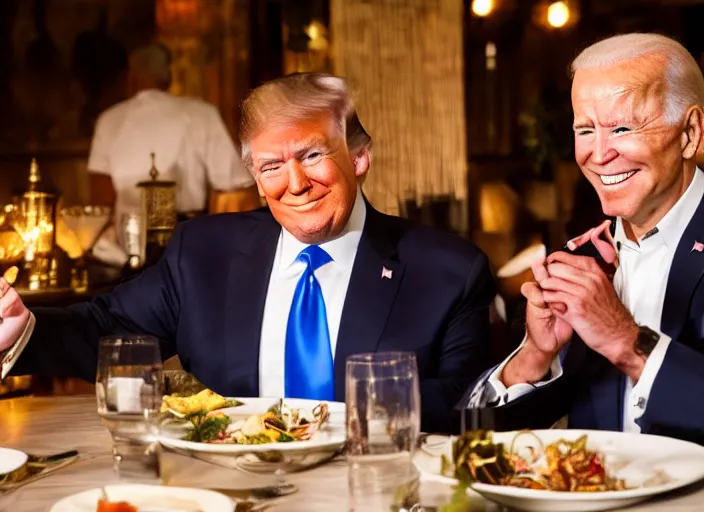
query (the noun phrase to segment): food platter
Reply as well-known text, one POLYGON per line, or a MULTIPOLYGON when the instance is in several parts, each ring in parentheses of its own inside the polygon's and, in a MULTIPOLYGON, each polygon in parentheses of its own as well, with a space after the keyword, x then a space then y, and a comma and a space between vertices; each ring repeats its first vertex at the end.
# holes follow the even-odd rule
MULTIPOLYGON (((288 442, 270 442, 263 444, 244 444, 221 442, 198 442, 187 439, 185 421, 174 418, 162 424, 159 441, 164 447, 220 465, 255 472, 271 473, 280 469, 289 472, 304 469, 329 460, 341 451, 345 443, 345 404, 337 402, 326 402, 327 420, 310 438, 288 442)), ((216 413, 227 415, 234 424, 265 413, 281 400, 277 398, 243 398, 229 399, 239 401, 241 405, 219 409, 216 413)), ((308 411, 312 411, 321 404, 315 400, 296 399, 286 399, 285 404, 289 409, 308 411)))
MULTIPOLYGON (((595 492, 561 491, 520 487, 475 481, 470 484, 468 492, 475 492, 494 502, 520 510, 551 512, 600 511, 627 506, 704 479, 704 447, 671 438, 640 434, 602 431, 556 430, 539 430, 530 432, 545 446, 562 441, 574 442, 586 435, 588 449, 599 453, 606 472, 625 483, 625 489, 595 492)), ((452 449, 455 438, 440 436, 432 436, 425 439, 414 460, 424 478, 456 485, 459 481, 447 472, 447 466, 443 467, 442 455, 452 461, 452 449)), ((512 444, 518 432, 493 433, 493 442, 507 447, 512 444)))

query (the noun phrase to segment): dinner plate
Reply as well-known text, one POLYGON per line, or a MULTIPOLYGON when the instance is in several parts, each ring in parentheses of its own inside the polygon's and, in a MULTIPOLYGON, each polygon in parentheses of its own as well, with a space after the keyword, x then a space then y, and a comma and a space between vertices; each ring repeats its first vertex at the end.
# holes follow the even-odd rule
MULTIPOLYGON (((469 492, 474 491, 494 502, 521 510, 532 512, 580 512, 601 511, 627 506, 704 479, 704 447, 699 445, 675 439, 652 435, 606 431, 566 430, 534 430, 533 433, 546 445, 561 440, 574 441, 582 435, 587 435, 589 449, 601 453, 608 473, 626 481, 627 490, 600 492, 563 492, 529 489, 480 483, 473 483, 469 492)), ((441 454, 450 457, 453 438, 442 436, 428 436, 413 460, 424 478, 455 485, 457 480, 441 475, 441 454)), ((509 447, 517 432, 494 433, 494 441, 509 447)))
MULTIPOLYGON (((281 469, 288 471, 295 471, 316 465, 329 459, 342 448, 346 440, 345 417, 345 404, 340 402, 328 402, 329 418, 325 425, 309 440, 280 443, 272 443, 253 445, 201 443, 183 440, 183 427, 162 429, 159 441, 165 447, 190 454, 213 463, 254 472, 271 472, 281 469)), ((257 414, 263 414, 280 399, 275 398, 237 398, 244 405, 221 409, 235 421, 257 414)), ((285 404, 291 408, 303 410, 309 412, 321 402, 316 400, 296 399, 284 399, 285 404)))
MULTIPOLYGON (((110 501, 125 501, 138 508, 139 512, 232 512, 235 503, 228 497, 219 493, 202 489, 133 484, 105 486, 105 490, 110 501)), ((101 489, 97 488, 75 494, 62 499, 53 505, 49 512, 95 512, 101 495, 101 489)))
POLYGON ((6 448, 0 448, 0 476, 11 472, 23 466, 27 462, 28 458, 27 454, 17 450, 6 448))

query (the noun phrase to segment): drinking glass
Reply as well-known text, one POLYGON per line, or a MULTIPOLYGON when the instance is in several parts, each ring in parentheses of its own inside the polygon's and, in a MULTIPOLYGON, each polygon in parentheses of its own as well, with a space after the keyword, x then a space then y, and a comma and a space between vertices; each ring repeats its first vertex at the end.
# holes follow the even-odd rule
POLYGON ((158 340, 150 336, 136 335, 108 337, 100 339, 96 388, 98 412, 112 437, 113 467, 121 480, 136 481, 158 481, 157 438, 159 431, 159 412, 162 396, 162 365, 158 340))
POLYGON ((349 504, 349 511, 390 510, 411 509, 418 504, 419 475, 412 461, 420 428, 420 394, 416 359, 414 353, 400 352, 381 352, 350 356, 346 361, 346 414, 349 504))

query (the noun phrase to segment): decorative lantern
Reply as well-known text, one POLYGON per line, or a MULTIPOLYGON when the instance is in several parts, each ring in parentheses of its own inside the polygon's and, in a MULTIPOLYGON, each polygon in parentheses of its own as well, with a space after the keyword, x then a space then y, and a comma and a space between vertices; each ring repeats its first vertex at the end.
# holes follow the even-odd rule
POLYGON ((155 164, 155 154, 151 153, 152 164, 149 174, 152 180, 140 182, 137 186, 141 189, 141 199, 142 211, 146 221, 146 265, 154 263, 162 254, 177 225, 176 200, 175 192, 176 182, 157 179, 159 174, 155 164))
POLYGON ((16 211, 15 228, 22 237, 24 244, 24 254, 25 268, 28 272, 29 288, 34 289, 45 288, 54 284, 56 279, 56 267, 52 264, 56 242, 56 208, 58 200, 58 196, 44 188, 36 159, 32 159, 31 163, 27 190, 21 195, 15 198, 16 211))

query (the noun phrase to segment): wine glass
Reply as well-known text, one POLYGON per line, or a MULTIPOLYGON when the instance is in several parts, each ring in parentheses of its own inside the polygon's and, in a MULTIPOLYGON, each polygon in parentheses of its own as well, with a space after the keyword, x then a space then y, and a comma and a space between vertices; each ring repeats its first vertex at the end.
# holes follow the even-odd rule
POLYGON ((97 409, 112 437, 113 468, 121 479, 139 481, 152 481, 158 479, 158 463, 156 453, 157 437, 159 433, 159 413, 162 396, 162 364, 158 340, 154 337, 142 335, 105 337, 100 339, 96 387, 97 409))
POLYGON ((61 219, 73 234, 75 238, 75 247, 71 248, 78 253, 75 257, 75 266, 72 270, 72 288, 78 292, 85 292, 89 286, 89 281, 86 256, 92 249, 98 239, 110 223, 112 216, 112 208, 105 206, 73 206, 61 210, 61 219))
POLYGON ((418 373, 415 354, 407 352, 381 352, 355 355, 348 358, 346 366, 346 416, 348 472, 350 511, 406 509, 416 506, 418 502, 419 478, 413 462, 413 458, 420 429, 420 397, 418 373))

